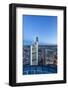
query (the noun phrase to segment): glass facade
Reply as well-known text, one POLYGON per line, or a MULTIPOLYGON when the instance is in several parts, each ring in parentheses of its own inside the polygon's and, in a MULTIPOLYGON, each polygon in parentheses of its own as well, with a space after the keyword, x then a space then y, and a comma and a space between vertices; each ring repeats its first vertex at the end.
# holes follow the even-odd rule
POLYGON ((53 64, 56 62, 57 64, 57 46, 55 45, 51 46, 53 45, 46 46, 48 45, 39 45, 38 48, 38 64, 37 61, 37 53, 36 48, 34 45, 32 48, 32 56, 31 53, 31 49, 30 45, 26 45, 28 46, 24 46, 23 51, 24 49, 23 58, 23 64, 26 65, 40 65, 53 64), (31 55, 32 57, 32 64, 30 63, 31 61, 31 55))
POLYGON ((23 50, 23 73, 24 75, 33 74, 46 74, 53 73, 57 73, 57 45, 39 45, 38 40, 38 36, 36 39, 36 42, 32 43, 34 44, 28 45, 24 45, 23 50))
POLYGON ((23 64, 23 73, 24 75, 37 74, 46 74, 53 73, 57 73, 57 46, 55 45, 48 45, 50 46, 46 45, 38 45, 38 63, 37 61, 37 57, 36 46, 33 46, 32 48, 32 52, 31 51, 31 46, 30 45, 28 47, 28 45, 23 47, 25 48, 23 49, 24 51, 23 57, 24 55, 23 64), (32 60, 31 62, 31 57, 32 56, 32 60), (33 55, 30 54, 33 53, 31 54, 33 55))

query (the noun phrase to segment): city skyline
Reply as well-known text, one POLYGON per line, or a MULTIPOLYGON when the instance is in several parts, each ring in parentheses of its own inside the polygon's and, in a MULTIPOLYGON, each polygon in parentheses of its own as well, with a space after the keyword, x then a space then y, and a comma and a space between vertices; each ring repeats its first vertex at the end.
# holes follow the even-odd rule
POLYGON ((30 44, 34 42, 36 37, 40 38, 39 39, 39 43, 44 44, 57 44, 57 16, 40 16, 28 15, 24 15, 23 18, 24 27, 23 25, 24 35, 24 44, 26 44, 30 43, 30 44))

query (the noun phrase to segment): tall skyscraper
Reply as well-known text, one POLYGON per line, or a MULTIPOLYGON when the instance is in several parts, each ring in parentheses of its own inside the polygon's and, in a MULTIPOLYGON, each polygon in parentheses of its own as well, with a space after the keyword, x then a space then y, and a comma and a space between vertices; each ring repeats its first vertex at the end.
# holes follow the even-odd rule
POLYGON ((32 46, 31 44, 30 51, 31 56, 30 59, 30 64, 33 65, 38 65, 38 37, 36 37, 36 40, 32 46))

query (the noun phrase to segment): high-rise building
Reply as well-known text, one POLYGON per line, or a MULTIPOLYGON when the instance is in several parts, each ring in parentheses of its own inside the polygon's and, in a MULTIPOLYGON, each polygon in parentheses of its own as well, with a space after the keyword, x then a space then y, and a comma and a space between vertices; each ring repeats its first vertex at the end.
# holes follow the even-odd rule
POLYGON ((31 52, 30 63, 32 65, 38 65, 38 37, 36 37, 36 40, 34 44, 30 46, 30 54, 31 52))
POLYGON ((44 65, 53 64, 57 65, 57 45, 44 45, 39 43, 38 37, 36 37, 36 39, 34 43, 29 45, 24 45, 23 50, 24 51, 23 54, 23 65, 39 65, 37 66, 44 65))

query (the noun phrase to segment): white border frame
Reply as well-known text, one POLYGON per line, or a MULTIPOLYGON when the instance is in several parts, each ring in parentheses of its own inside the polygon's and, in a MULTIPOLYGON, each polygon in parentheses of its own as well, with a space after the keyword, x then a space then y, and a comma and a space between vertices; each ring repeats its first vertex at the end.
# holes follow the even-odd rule
POLYGON ((59 80, 63 80, 63 27, 64 29, 63 25, 63 21, 64 23, 63 18, 63 10, 58 10, 44 9, 37 9, 23 8, 16 8, 16 51, 17 49, 16 54, 16 82, 18 83, 29 82, 44 81, 53 81, 57 80, 55 81, 59 80), (23 63, 22 59, 23 61, 23 55, 22 57, 23 53, 22 55, 23 51, 22 49, 23 47, 22 48, 23 43, 22 40, 23 42, 22 34, 23 36, 22 31, 23 30, 22 27, 23 27, 22 24, 22 16, 23 14, 34 15, 40 15, 44 16, 42 15, 57 16, 58 18, 58 24, 57 33, 58 37, 57 35, 58 50, 58 73, 56 74, 47 74, 33 75, 23 75, 22 72, 22 67, 23 69, 22 65, 23 67, 22 61, 23 63))

